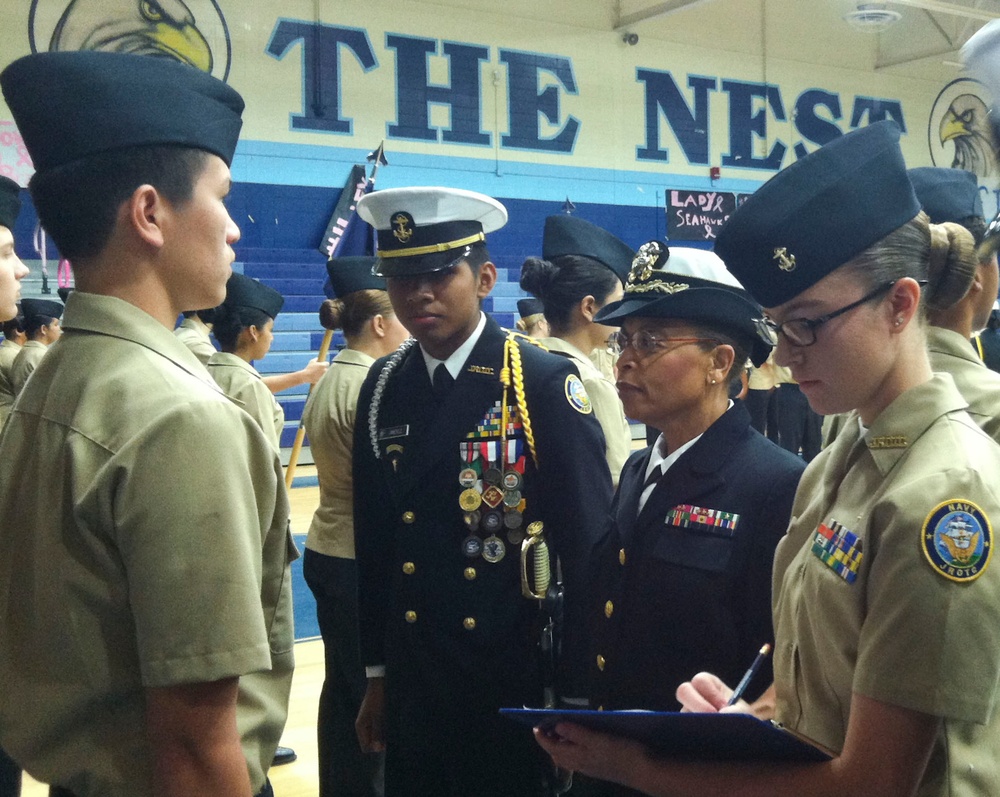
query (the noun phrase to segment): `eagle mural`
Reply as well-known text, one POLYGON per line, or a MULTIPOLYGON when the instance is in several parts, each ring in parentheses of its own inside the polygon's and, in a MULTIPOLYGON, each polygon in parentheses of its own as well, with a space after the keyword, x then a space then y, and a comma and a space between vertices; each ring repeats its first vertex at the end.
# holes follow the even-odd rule
POLYGON ((172 58, 210 73, 213 67, 213 54, 209 43, 197 27, 194 16, 183 0, 70 0, 53 32, 49 45, 51 51, 93 50, 129 53, 172 58))
POLYGON ((940 141, 942 145, 950 141, 954 146, 954 157, 950 167, 962 169, 972 172, 981 178, 989 177, 997 171, 997 160, 993 129, 986 104, 978 96, 966 93, 958 96, 952 101, 941 120, 939 128, 940 141))

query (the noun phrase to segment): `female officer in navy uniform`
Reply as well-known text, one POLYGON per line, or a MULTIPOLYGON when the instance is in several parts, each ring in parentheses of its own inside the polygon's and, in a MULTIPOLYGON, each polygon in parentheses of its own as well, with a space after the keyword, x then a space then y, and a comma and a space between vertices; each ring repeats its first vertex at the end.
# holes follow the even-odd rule
POLYGON ((557 685, 566 697, 583 697, 583 632, 591 556, 606 522, 612 492, 602 434, 577 371, 569 360, 545 352, 523 337, 500 329, 479 307, 496 282, 496 270, 485 247, 485 234, 507 222, 502 204, 481 194, 445 188, 405 188, 376 191, 359 200, 358 213, 378 230, 379 262, 395 312, 416 340, 374 365, 361 391, 354 447, 355 525, 361 645, 370 684, 357 722, 364 748, 386 747, 386 795, 532 797, 543 793, 548 766, 526 731, 498 715, 500 706, 542 705, 545 687, 552 687, 537 658, 538 625, 545 620, 538 601, 522 593, 525 586, 544 594, 541 583, 522 584, 520 550, 526 535, 545 538, 565 580, 565 635, 557 685))
MULTIPOLYGON (((614 526, 602 556, 591 704, 602 708, 677 711, 676 686, 706 668, 735 683, 762 644, 774 641, 771 620, 771 567, 775 547, 785 531, 804 462, 753 430, 745 404, 730 400, 730 390, 739 390, 744 362, 763 363, 772 348, 759 329, 763 315, 714 253, 651 242, 641 247, 626 284, 624 298, 600 311, 597 321, 623 326, 611 340, 619 354, 617 386, 629 415, 662 432, 653 445, 629 457, 613 506, 614 526)), ((761 685, 771 681, 768 667, 761 685)))
MULTIPOLYGON (((716 252, 767 311, 777 334, 776 362, 789 366, 815 410, 824 414, 854 410, 843 432, 806 468, 796 496, 790 526, 774 557, 775 721, 828 749, 834 757, 821 763, 707 764, 657 758, 639 744, 567 724, 556 726, 556 737, 535 736, 558 763, 656 795, 734 794, 775 797, 839 795, 957 797, 1000 793, 1000 760, 995 749, 1000 726, 1000 569, 990 562, 994 523, 1000 512, 1000 448, 972 422, 949 374, 933 374, 928 361, 920 287, 931 259, 947 257, 969 237, 964 229, 933 236, 907 177, 895 124, 883 121, 840 137, 776 175, 735 211, 718 235, 716 252)), ((678 698, 691 711, 715 711, 725 707, 733 689, 707 672, 678 688, 678 698)))

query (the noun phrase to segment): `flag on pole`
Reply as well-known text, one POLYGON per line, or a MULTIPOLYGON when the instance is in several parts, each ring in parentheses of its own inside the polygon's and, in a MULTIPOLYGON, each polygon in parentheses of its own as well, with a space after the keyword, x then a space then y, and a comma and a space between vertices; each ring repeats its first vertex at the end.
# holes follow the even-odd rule
POLYGON ((357 217, 355 210, 358 200, 371 189, 371 182, 367 176, 365 167, 359 164, 353 166, 343 190, 327 226, 321 243, 318 250, 328 258, 344 255, 371 255, 373 251, 373 233, 371 227, 357 217))

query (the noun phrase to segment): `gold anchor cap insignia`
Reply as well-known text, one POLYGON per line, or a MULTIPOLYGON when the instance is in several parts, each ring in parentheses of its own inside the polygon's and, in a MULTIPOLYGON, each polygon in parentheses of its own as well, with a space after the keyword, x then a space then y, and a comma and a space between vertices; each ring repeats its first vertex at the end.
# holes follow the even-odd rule
POLYGON ((641 246, 633 260, 627 282, 633 284, 649 280, 652 276, 652 272, 665 253, 669 256, 668 250, 657 241, 651 241, 641 246))
POLYGON ((775 247, 774 252, 773 259, 777 261, 780 269, 786 272, 794 271, 796 267, 796 260, 795 255, 787 253, 787 247, 775 247))
POLYGON ((412 229, 413 219, 408 213, 402 212, 396 212, 391 219, 391 223, 394 228, 392 232, 394 237, 402 243, 406 243, 413 235, 414 230, 412 229))

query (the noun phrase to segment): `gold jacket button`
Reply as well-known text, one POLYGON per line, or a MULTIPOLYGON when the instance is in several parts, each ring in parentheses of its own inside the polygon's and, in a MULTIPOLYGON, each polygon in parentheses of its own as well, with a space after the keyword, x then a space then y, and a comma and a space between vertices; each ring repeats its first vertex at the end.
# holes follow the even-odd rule
POLYGON ((402 565, 402 569, 405 574, 410 575, 414 573, 416 568, 414 562, 406 562, 402 565))
POLYGON ((405 511, 402 515, 402 519, 404 523, 408 524, 412 524, 415 520, 415 514, 411 511, 405 511))
POLYGON ((475 618, 471 617, 466 617, 463 621, 463 625, 465 629, 470 631, 476 629, 476 622, 475 618))
POLYGON ((624 566, 626 561, 626 556, 625 549, 621 548, 619 552, 619 561, 622 566, 624 566))
POLYGON ((604 612, 607 618, 609 618, 612 616, 614 609, 614 605, 612 601, 608 600, 605 605, 604 612))
POLYGON ((477 570, 473 567, 468 567, 464 569, 464 575, 465 579, 470 581, 474 580, 477 576, 477 570))
POLYGON ((597 665, 599 670, 602 671, 605 669, 606 661, 602 655, 598 654, 596 660, 597 665))
POLYGON ((417 614, 414 610, 410 610, 405 613, 405 620, 409 623, 415 623, 417 619, 417 614))

